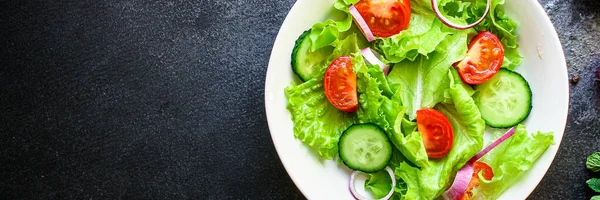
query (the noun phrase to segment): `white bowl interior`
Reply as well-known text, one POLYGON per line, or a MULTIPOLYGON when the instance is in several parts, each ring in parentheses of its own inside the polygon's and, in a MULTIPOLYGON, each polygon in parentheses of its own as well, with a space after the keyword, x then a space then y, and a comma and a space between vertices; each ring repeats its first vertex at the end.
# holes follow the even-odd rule
MULTIPOLYGON (((309 199, 353 199, 348 190, 349 175, 352 171, 342 164, 329 160, 322 160, 305 145, 293 136, 293 124, 290 114, 286 109, 287 100, 284 94, 284 90, 293 80, 294 76, 290 66, 290 55, 296 39, 302 32, 308 29, 316 22, 325 20, 332 8, 334 0, 298 0, 289 13, 281 27, 273 47, 267 73, 265 88, 265 105, 269 127, 274 144, 281 160, 288 173, 301 192, 309 199)), ((506 13, 519 24, 518 31, 520 35, 520 51, 525 61, 515 70, 523 75, 530 84, 533 94, 533 109, 528 119, 524 123, 529 131, 554 131, 555 139, 555 144, 548 149, 522 179, 502 195, 499 199, 525 199, 534 189, 541 180, 551 164, 558 149, 565 129, 569 101, 568 80, 566 64, 562 48, 555 29, 540 4, 535 0, 513 0, 505 2, 506 13)))

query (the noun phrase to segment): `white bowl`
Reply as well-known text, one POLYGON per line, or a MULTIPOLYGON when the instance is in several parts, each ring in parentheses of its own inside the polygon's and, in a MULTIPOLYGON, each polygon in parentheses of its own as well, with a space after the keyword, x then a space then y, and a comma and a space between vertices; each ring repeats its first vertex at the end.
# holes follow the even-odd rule
MULTIPOLYGON (((284 93, 284 88, 292 82, 294 75, 291 69, 290 62, 292 49, 297 38, 302 32, 310 28, 314 23, 325 20, 335 0, 298 0, 288 14, 278 34, 273 47, 267 72, 265 87, 265 104, 268 123, 274 145, 284 166, 291 178, 307 199, 353 199, 348 188, 350 170, 342 164, 329 160, 323 161, 305 145, 294 137, 291 116, 286 108, 287 100, 284 93)), ((525 124, 530 131, 554 131, 555 145, 550 146, 535 164, 522 179, 503 194, 499 199, 525 199, 534 189, 541 180, 551 164, 559 147, 565 129, 569 103, 568 78, 565 59, 561 44, 554 28, 549 18, 537 0, 507 0, 505 7, 506 13, 519 24, 518 29, 519 34, 520 52, 524 59, 523 63, 515 70, 520 73, 529 81, 533 94, 533 109, 525 124)))

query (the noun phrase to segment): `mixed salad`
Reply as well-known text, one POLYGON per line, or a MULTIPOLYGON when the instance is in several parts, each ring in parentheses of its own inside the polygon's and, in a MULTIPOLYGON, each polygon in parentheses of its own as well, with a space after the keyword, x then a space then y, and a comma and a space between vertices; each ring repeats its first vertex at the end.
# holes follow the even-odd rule
POLYGON ((529 133, 521 123, 528 117, 532 107, 532 91, 523 76, 513 70, 519 66, 523 58, 519 54, 516 30, 517 25, 504 11, 503 0, 338 0, 333 5, 336 13, 330 19, 315 24, 299 36, 293 49, 291 66, 298 79, 284 90, 294 125, 294 135, 325 159, 336 159, 354 171, 351 176, 350 191, 358 200, 367 198, 355 191, 354 177, 359 173, 367 173, 370 177, 363 186, 378 199, 496 199, 522 176, 554 141, 552 132, 529 133), (486 129, 495 131, 493 142, 484 145, 484 133, 486 129))

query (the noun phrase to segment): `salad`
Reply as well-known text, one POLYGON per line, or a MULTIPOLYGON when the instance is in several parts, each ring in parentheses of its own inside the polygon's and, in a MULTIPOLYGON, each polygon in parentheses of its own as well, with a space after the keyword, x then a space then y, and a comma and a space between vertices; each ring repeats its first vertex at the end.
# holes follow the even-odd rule
POLYGON ((552 132, 528 132, 522 122, 528 118, 532 105, 532 92, 525 78, 513 70, 518 67, 523 59, 518 50, 517 24, 503 11, 504 0, 337 0, 333 5, 335 12, 330 19, 315 24, 298 37, 291 55, 291 66, 298 79, 285 88, 289 111, 294 123, 294 136, 316 152, 323 158, 336 160, 354 171, 351 175, 349 186, 356 199, 368 199, 356 191, 355 177, 361 172, 369 175, 364 187, 379 199, 495 199, 523 176, 554 141, 552 132), (485 129, 492 130, 492 143, 484 144, 485 129))

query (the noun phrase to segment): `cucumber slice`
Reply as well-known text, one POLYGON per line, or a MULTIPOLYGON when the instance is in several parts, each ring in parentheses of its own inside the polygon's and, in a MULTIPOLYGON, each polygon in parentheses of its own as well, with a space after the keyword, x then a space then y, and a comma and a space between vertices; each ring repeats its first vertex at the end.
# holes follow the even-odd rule
POLYGON ((379 171, 385 168, 390 160, 392 155, 392 146, 384 131, 378 126, 374 124, 355 124, 346 129, 340 138, 338 145, 339 147, 339 154, 341 159, 345 165, 354 170, 358 170, 367 173, 371 173, 379 171))
POLYGON ((319 72, 323 71, 322 69, 328 67, 324 65, 324 61, 331 55, 333 51, 333 47, 331 46, 324 47, 319 49, 314 52, 311 52, 311 47, 312 43, 309 37, 308 37, 311 31, 311 28, 301 34, 296 41, 292 52, 291 59, 291 65, 294 72, 303 82, 307 81, 311 79, 316 76, 319 72))
POLYGON ((513 71, 501 68, 491 79, 481 84, 475 86, 476 93, 474 97, 475 104, 477 105, 486 124, 495 128, 507 128, 515 126, 525 120, 530 114, 532 107, 532 95, 530 87, 527 81, 519 74, 513 71))

